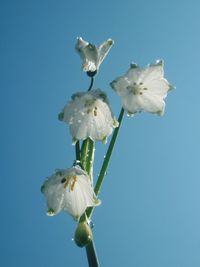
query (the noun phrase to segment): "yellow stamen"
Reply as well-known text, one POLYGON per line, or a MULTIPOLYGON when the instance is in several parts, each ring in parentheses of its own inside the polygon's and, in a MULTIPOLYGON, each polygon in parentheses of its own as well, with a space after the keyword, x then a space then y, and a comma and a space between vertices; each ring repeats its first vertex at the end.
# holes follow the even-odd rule
POLYGON ((71 186, 71 191, 75 190, 74 189, 75 184, 77 180, 77 177, 75 176, 73 176, 73 182, 71 186))
POLYGON ((65 190, 68 185, 70 180, 70 176, 66 177, 66 182, 64 184, 64 188, 65 190))

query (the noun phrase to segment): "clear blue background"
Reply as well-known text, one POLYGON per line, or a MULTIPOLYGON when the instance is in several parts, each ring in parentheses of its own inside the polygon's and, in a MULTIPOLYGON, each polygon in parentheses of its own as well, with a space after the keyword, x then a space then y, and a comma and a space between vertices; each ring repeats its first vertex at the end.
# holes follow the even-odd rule
MULTIPOLYGON (((43 180, 57 168, 71 167, 74 157, 74 152, 67 126, 57 120, 57 115, 73 93, 77 91, 86 90, 89 84, 89 79, 81 70, 81 61, 74 49, 77 36, 81 36, 87 40, 98 45, 108 38, 115 39, 115 44, 104 62, 96 79, 95 87, 107 91, 114 114, 118 116, 121 101, 109 86, 109 82, 126 71, 132 61, 142 66, 161 58, 165 59, 165 77, 178 88, 168 95, 165 117, 148 114, 139 114, 133 118, 125 117, 118 141, 101 194, 102 205, 95 211, 93 219, 95 224, 94 233, 98 254, 102 267, 116 266, 159 267, 200 267, 200 177, 199 173, 200 129, 199 123, 200 107, 199 63, 200 59, 200 1, 162 0, 87 1, 42 0, 26 1, 2 0, 0 6, 0 104, 1 129, 0 133, 1 173, 0 195, 1 207, 0 230, 0 265, 4 267, 60 266, 88 266, 84 249, 77 248, 72 240, 75 224, 71 217, 64 213, 50 218, 46 216, 46 204, 40 189, 43 180)), ((97 175, 107 147, 97 143, 95 173, 97 175)))

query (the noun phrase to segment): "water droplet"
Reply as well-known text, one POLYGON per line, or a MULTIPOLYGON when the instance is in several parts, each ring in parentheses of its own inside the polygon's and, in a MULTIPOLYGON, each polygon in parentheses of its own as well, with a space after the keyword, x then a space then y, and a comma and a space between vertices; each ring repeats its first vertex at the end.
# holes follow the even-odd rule
POLYGON ((128 118, 129 117, 133 117, 135 115, 131 113, 127 113, 128 118))
POLYGON ((54 210, 51 208, 49 208, 47 212, 47 215, 50 216, 54 216, 55 214, 54 210))
POLYGON ((92 230, 94 228, 94 224, 91 220, 89 224, 91 228, 92 230))

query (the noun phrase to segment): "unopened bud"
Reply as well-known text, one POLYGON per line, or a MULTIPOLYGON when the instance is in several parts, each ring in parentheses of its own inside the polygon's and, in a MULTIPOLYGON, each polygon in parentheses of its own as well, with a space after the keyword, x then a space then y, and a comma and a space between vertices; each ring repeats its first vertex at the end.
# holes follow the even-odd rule
POLYGON ((92 232, 90 227, 87 222, 83 222, 79 223, 75 232, 74 240, 77 246, 82 247, 86 246, 86 245, 92 241, 92 232))

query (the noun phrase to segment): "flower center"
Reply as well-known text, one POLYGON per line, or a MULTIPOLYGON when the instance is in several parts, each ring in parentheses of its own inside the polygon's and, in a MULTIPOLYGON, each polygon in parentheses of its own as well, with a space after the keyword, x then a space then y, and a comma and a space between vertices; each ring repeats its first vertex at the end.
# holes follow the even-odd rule
POLYGON ((126 87, 128 91, 134 95, 142 95, 143 93, 143 91, 148 90, 146 87, 145 88, 142 82, 138 83, 134 82, 133 85, 130 85, 126 87))
POLYGON ((94 116, 97 116, 97 107, 96 106, 94 107, 87 108, 87 114, 92 113, 93 113, 94 116))
POLYGON ((86 108, 89 107, 90 107, 94 104, 95 100, 93 99, 86 99, 84 105, 86 108))
POLYGON ((69 191, 73 191, 74 189, 75 184, 77 180, 77 178, 74 174, 74 176, 67 176, 67 177, 62 179, 61 182, 62 183, 64 183, 64 189, 66 189, 69 184, 69 191))

